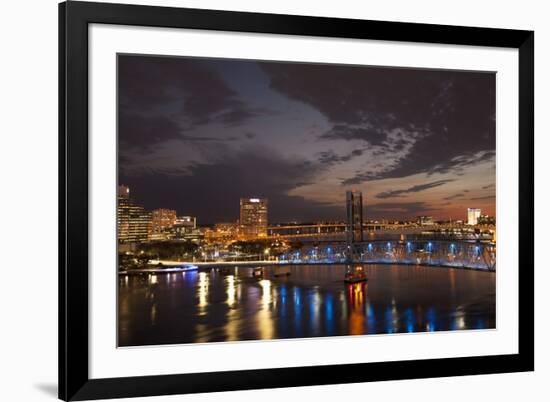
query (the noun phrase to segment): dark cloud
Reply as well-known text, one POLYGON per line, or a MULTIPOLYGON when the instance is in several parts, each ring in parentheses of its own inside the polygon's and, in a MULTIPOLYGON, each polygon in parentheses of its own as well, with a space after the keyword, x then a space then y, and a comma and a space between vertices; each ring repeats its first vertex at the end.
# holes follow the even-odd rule
POLYGON ((295 220, 344 219, 344 194, 342 194, 342 207, 336 207, 288 195, 289 190, 309 183, 322 166, 297 160, 288 160, 268 149, 253 148, 227 156, 215 163, 193 165, 186 174, 169 174, 152 170, 149 174, 134 176, 121 176, 120 181, 130 186, 133 197, 149 209, 158 208, 158 200, 163 200, 163 207, 176 209, 180 214, 196 215, 202 224, 238 219, 239 211, 239 198, 244 197, 267 197, 269 201, 269 220, 278 222, 295 220))
MULTIPOLYGON (((369 180, 378 180, 390 178, 395 178, 407 176, 418 173, 425 173, 429 176, 436 173, 443 174, 452 172, 458 176, 463 176, 465 168, 481 163, 494 160, 496 151, 481 151, 473 154, 465 155, 460 155, 433 165, 428 169, 424 169, 419 171, 415 171, 413 166, 409 166, 412 162, 407 159, 409 156, 405 157, 396 164, 391 166, 385 170, 379 171, 374 171, 358 172, 352 177, 342 181, 342 185, 356 185, 369 180)), ((424 161, 427 165, 433 155, 428 153, 423 156, 424 161)), ((434 156, 433 160, 440 160, 440 156, 434 156)), ((379 155, 384 153, 382 150, 374 154, 379 155)))
MULTIPOLYGON (((219 122, 225 125, 230 126, 236 126, 248 120, 261 115, 267 112, 263 109, 257 108, 246 108, 243 102, 233 102, 232 101, 233 105, 229 104, 228 106, 233 108, 222 112, 218 115, 213 115, 211 121, 214 122, 219 122)), ((210 121, 205 121, 206 124, 210 121)))
POLYGON ((119 124, 119 140, 124 147, 125 151, 131 148, 135 148, 145 150, 149 150, 152 146, 165 141, 179 138, 180 132, 180 128, 171 120, 158 117, 145 117, 141 115, 134 115, 124 112, 120 112, 118 124, 119 124))
POLYGON ((438 173, 447 173, 451 171, 460 172, 465 168, 484 162, 494 160, 496 154, 495 150, 490 150, 488 151, 481 151, 474 154, 464 155, 460 155, 442 163, 436 165, 431 168, 428 172, 429 174, 438 173))
POLYGON ((495 184, 493 183, 486 185, 481 188, 483 189, 487 189, 494 188, 495 186, 495 184))
MULTIPOLYGON (((119 181, 130 185, 133 196, 148 209, 163 207, 175 208, 181 213, 197 215, 202 223, 238 219, 238 198, 245 196, 269 197, 271 221, 344 219, 344 202, 335 206, 313 201, 336 197, 322 193, 323 179, 350 185, 388 178, 400 178, 422 173, 427 176, 437 173, 461 175, 461 186, 473 189, 467 197, 477 197, 489 192, 469 187, 470 166, 495 160, 494 74, 327 65, 125 55, 118 58, 119 181), (307 194, 307 200, 290 194, 307 194)), ((408 217, 438 211, 429 203, 420 202, 423 195, 419 194, 411 203, 383 203, 367 207, 371 216, 408 217)), ((410 187, 377 194, 374 198, 389 200, 443 185, 445 181, 434 181, 411 178, 410 187)), ((474 186, 492 182, 490 177, 474 186)))
MULTIPOLYGON (((400 130, 409 137, 414 137, 414 142, 409 153, 385 170, 379 171, 365 170, 343 181, 345 185, 357 184, 369 180, 403 177, 421 173, 444 173, 455 170, 460 171, 466 166, 482 162, 495 154, 495 75, 491 73, 451 71, 429 71, 418 69, 367 68, 359 66, 329 66, 318 64, 281 64, 261 63, 261 67, 269 74, 273 88, 291 98, 307 103, 321 112, 332 125, 332 129, 322 135, 322 139, 362 140, 371 145, 385 145, 392 131, 400 130)), ((387 146, 386 152, 390 158, 395 150, 387 146)), ((402 150, 407 143, 400 142, 397 146, 402 150)))
POLYGON ((406 189, 395 190, 384 192, 379 193, 375 195, 376 198, 383 199, 402 196, 404 194, 421 192, 422 191, 443 185, 449 182, 454 181, 449 179, 447 180, 442 180, 413 186, 406 189))
POLYGON ((190 58, 120 55, 118 59, 119 129, 120 139, 129 147, 148 148, 167 139, 177 138, 180 133, 198 126, 213 123, 229 126, 239 125, 255 117, 264 114, 264 110, 247 105, 225 82, 212 66, 212 62, 190 58), (143 122, 145 127, 140 127, 143 122))
POLYGON ((339 163, 346 162, 356 157, 363 155, 364 151, 363 149, 356 149, 345 155, 341 156, 337 154, 332 150, 320 152, 318 160, 319 162, 326 165, 330 165, 339 163))
POLYGON ((365 173, 357 172, 355 176, 351 178, 342 179, 342 185, 346 186, 353 185, 361 184, 362 182, 367 181, 370 179, 372 179, 373 175, 369 172, 365 173))
POLYGON ((483 196, 470 198, 469 200, 484 200, 495 199, 495 195, 490 195, 488 196, 483 196))
POLYGON ((459 193, 446 197, 444 197, 443 200, 451 200, 464 197, 464 193, 459 193))
POLYGON ((379 128, 374 127, 369 124, 365 124, 364 126, 355 126, 341 123, 339 124, 335 124, 331 129, 320 136, 323 139, 346 140, 346 141, 353 140, 359 140, 367 142, 371 145, 382 145, 385 141, 387 137, 386 133, 379 128))
POLYGON ((236 141, 239 140, 235 137, 222 137, 222 138, 206 136, 195 136, 182 134, 178 137, 181 141, 188 142, 219 142, 236 141))

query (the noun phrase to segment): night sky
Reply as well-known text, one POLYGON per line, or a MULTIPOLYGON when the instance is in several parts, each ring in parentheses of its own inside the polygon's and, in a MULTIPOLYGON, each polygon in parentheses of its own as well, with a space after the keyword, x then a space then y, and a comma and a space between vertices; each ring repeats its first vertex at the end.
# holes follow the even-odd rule
POLYGON ((485 72, 466 72, 339 65, 246 61, 241 60, 120 55, 118 60, 119 128, 119 183, 130 185, 132 199, 149 210, 162 207, 176 209, 179 215, 197 215, 199 225, 238 220, 240 197, 268 197, 270 222, 345 220, 345 190, 362 190, 368 219, 403 219, 430 214, 436 219, 466 219, 466 207, 479 207, 483 214, 495 215, 495 74, 485 72))

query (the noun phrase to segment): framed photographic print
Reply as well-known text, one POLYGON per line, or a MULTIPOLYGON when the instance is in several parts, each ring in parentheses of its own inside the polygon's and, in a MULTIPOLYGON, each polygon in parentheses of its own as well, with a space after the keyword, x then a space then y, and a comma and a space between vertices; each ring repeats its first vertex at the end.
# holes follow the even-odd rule
POLYGON ((534 370, 533 301, 534 272, 533 243, 534 32, 526 31, 68 1, 59 5, 60 244, 59 281, 59 398, 78 400, 524 371, 534 370))

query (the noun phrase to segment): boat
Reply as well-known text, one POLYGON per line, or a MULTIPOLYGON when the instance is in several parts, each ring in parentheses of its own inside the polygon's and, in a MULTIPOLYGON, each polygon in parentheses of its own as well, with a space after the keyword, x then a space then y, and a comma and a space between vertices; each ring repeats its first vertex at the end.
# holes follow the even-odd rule
POLYGON ((367 274, 362 265, 349 265, 347 267, 344 279, 345 284, 346 283, 354 283, 363 282, 368 280, 367 274))
POLYGON ((192 271, 197 271, 199 267, 197 265, 191 264, 170 265, 166 265, 158 264, 158 265, 145 268, 131 269, 124 271, 120 271, 119 274, 128 274, 151 273, 172 273, 192 271))
POLYGON ((198 270, 198 266, 193 264, 183 264, 179 265, 165 265, 161 267, 157 268, 153 268, 152 271, 161 272, 177 272, 194 271, 198 270))

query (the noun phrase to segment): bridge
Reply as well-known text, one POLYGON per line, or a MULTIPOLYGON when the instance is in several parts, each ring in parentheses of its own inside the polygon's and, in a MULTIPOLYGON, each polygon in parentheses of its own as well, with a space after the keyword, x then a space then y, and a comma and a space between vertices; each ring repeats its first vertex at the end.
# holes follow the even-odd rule
POLYGON ((419 236, 405 239, 404 231, 425 235, 426 229, 402 224, 373 224, 363 222, 363 200, 362 193, 357 191, 346 191, 346 211, 347 221, 343 223, 323 223, 319 224, 279 226, 268 231, 268 236, 295 237, 313 236, 318 241, 314 243, 307 243, 299 250, 279 256, 278 263, 320 263, 373 264, 398 264, 439 266, 468 268, 495 271, 496 265, 496 243, 493 238, 494 228, 486 228, 484 235, 478 226, 458 227, 452 224, 429 227, 440 231, 431 233, 432 239, 419 236), (370 234, 370 230, 400 231, 400 240, 375 240, 370 234), (331 236, 330 241, 322 241, 322 236, 331 236), (453 238, 455 234, 461 236, 461 241, 453 238), (370 235, 365 236, 365 231, 370 235))
MULTIPOLYGON (((419 227, 418 225, 397 223, 364 223, 361 225, 364 235, 402 235, 406 236, 424 234, 429 232, 436 238, 454 237, 460 239, 478 239, 491 240, 495 231, 495 226, 468 226, 452 224, 442 224, 419 227)), ((320 223, 268 226, 267 233, 268 238, 275 239, 297 240, 304 241, 344 241, 346 237, 347 229, 350 225, 342 222, 338 223, 320 223)))
POLYGON ((316 246, 310 245, 294 251, 285 253, 279 256, 253 255, 213 260, 191 261, 171 261, 163 260, 151 261, 152 265, 161 264, 166 267, 184 264, 193 264, 199 267, 260 266, 328 264, 390 264, 431 266, 473 269, 488 271, 496 271, 496 245, 492 243, 465 241, 432 240, 404 241, 396 241, 379 240, 354 243, 351 250, 346 243, 325 244, 316 246))
POLYGON ((399 241, 378 240, 354 243, 351 246, 345 243, 337 243, 330 245, 304 247, 299 251, 284 254, 279 258, 279 262, 296 263, 343 263, 366 264, 395 264, 436 266, 477 269, 489 271, 496 271, 496 245, 492 243, 487 243, 467 241, 433 240, 419 240, 399 241))
MULTIPOLYGON (((302 237, 337 234, 338 233, 345 234, 348 225, 344 222, 326 223, 320 222, 322 223, 300 224, 292 225, 294 224, 271 226, 267 229, 268 237, 282 237, 287 238, 298 237, 302 237)), ((404 224, 384 223, 363 223, 363 231, 394 230, 404 228, 408 226, 404 224)))

